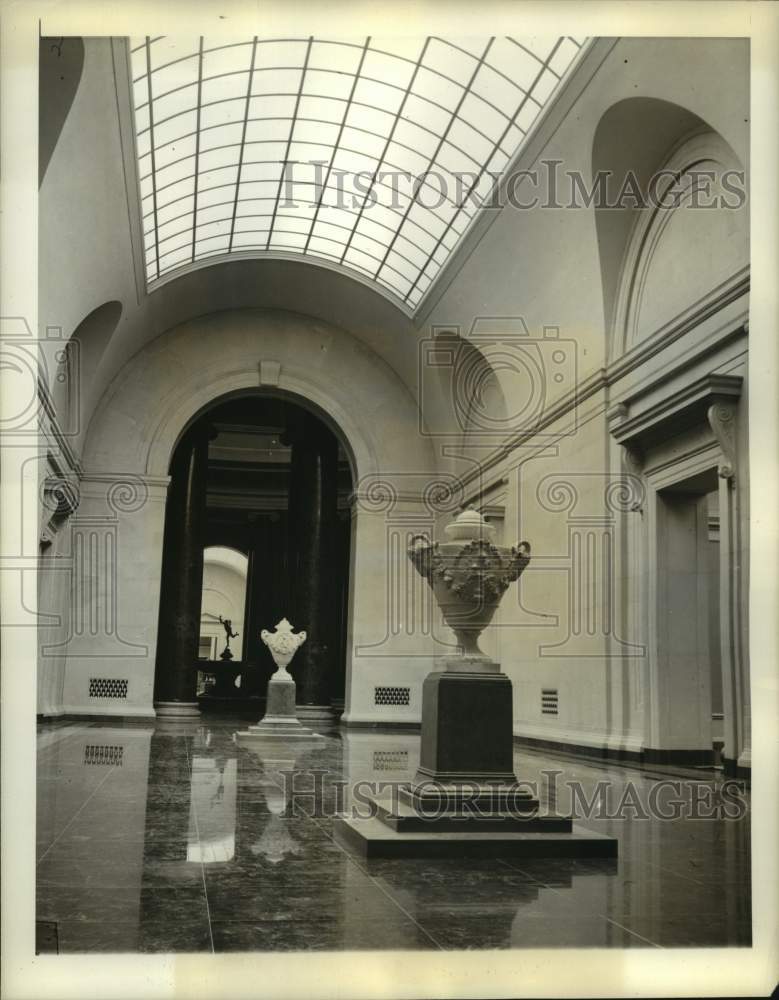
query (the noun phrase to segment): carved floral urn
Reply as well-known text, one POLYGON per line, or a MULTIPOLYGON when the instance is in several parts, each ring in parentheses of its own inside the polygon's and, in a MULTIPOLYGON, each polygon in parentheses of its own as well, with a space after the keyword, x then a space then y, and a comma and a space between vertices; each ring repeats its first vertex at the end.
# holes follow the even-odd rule
POLYGON ((489 660, 478 646, 479 635, 492 620, 503 596, 511 583, 517 580, 530 561, 530 544, 524 541, 515 547, 498 547, 493 544, 494 530, 476 509, 469 508, 462 511, 445 529, 446 542, 431 542, 427 536, 419 535, 413 537, 408 552, 409 558, 421 576, 427 580, 441 609, 445 621, 454 631, 464 657, 489 660))
POLYGON ((298 633, 294 633, 293 627, 285 617, 276 626, 273 632, 263 629, 261 633, 261 639, 268 648, 275 663, 278 668, 271 679, 279 680, 287 677, 292 678, 286 669, 298 648, 306 641, 307 633, 302 630, 298 633))

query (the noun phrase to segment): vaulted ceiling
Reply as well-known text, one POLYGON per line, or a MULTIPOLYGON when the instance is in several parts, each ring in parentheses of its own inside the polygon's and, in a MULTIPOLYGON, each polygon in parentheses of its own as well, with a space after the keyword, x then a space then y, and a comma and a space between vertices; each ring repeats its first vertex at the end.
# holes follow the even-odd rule
POLYGON ((197 266, 234 257, 301 257, 351 273, 413 312, 523 144, 530 128, 580 53, 583 38, 369 38, 350 40, 249 38, 232 43, 159 37, 131 39, 131 67, 147 285, 197 266))

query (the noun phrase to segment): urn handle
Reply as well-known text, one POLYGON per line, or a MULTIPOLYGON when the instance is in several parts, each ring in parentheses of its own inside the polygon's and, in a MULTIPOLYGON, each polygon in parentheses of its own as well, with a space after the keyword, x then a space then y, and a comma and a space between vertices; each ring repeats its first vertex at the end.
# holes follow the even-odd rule
POLYGON ((410 560, 420 575, 428 581, 432 581, 433 573, 440 560, 437 543, 432 542, 428 535, 422 534, 415 534, 410 538, 407 552, 410 560))
POLYGON ((518 579, 531 560, 531 548, 530 543, 526 541, 521 541, 518 546, 512 546, 511 551, 511 566, 509 572, 510 578, 512 582, 518 579))

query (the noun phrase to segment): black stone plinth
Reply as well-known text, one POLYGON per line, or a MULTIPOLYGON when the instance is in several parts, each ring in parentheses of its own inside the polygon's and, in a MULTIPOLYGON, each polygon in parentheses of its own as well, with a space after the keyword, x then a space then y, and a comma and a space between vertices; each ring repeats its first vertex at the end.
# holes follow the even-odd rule
POLYGON ((339 842, 367 857, 451 857, 474 856, 546 857, 616 857, 618 840, 574 825, 572 817, 540 812, 538 800, 522 787, 513 771, 512 684, 495 663, 476 659, 452 661, 444 672, 433 672, 424 680, 420 764, 412 784, 398 787, 393 798, 368 797, 372 807, 370 817, 342 815, 335 820, 334 831, 339 842))
POLYGON ((438 782, 445 785, 463 781, 514 786, 518 783, 513 770, 512 687, 510 679, 503 673, 438 671, 428 675, 423 685, 422 728, 419 768, 416 777, 418 783, 438 782))
POLYGON ((618 846, 616 839, 573 825, 569 833, 531 820, 526 830, 506 828, 505 832, 493 829, 474 830, 437 829, 435 824, 424 830, 396 830, 377 816, 365 819, 339 818, 334 821, 334 834, 341 844, 367 858, 438 858, 483 857, 555 858, 616 857, 618 846))
POLYGON ((400 833, 411 832, 536 832, 540 831, 569 833, 573 830, 571 816, 539 812, 537 808, 527 812, 489 811, 472 802, 462 809, 448 810, 437 814, 421 812, 405 800, 400 792, 396 799, 378 797, 374 800, 377 816, 383 824, 400 833))
POLYGON ((481 813, 502 813, 525 816, 536 811, 539 805, 538 800, 516 782, 488 784, 474 781, 461 781, 457 783, 445 783, 434 781, 417 782, 411 785, 399 788, 399 800, 426 815, 453 812, 477 811, 481 813))

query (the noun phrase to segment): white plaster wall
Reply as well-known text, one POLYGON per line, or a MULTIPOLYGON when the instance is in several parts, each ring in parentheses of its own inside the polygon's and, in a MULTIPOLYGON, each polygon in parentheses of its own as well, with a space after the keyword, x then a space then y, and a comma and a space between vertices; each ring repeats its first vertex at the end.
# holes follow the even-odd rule
MULTIPOLYGON (((273 311, 249 310, 206 316, 168 331, 133 357, 102 399, 88 430, 84 454, 87 476, 111 486, 117 479, 164 484, 171 452, 187 424, 207 405, 226 393, 261 388, 261 377, 272 378, 268 390, 292 393, 314 405, 341 432, 355 465, 356 498, 353 510, 355 541, 353 560, 346 717, 419 721, 421 682, 431 666, 433 645, 430 635, 392 627, 388 617, 398 611, 391 582, 407 572, 405 546, 388 551, 390 529, 397 518, 401 528, 431 521, 419 499, 434 474, 433 454, 428 441, 419 435, 414 400, 388 365, 346 332, 298 315, 273 311), (405 684, 413 689, 411 704, 399 711, 393 706, 378 710, 373 703, 375 685, 405 684)), ((103 655, 102 640, 94 639, 90 645, 104 670, 133 671, 133 696, 123 707, 124 712, 151 712, 164 515, 163 487, 137 511, 116 514, 119 537, 116 586, 119 597, 118 626, 122 635, 144 645, 131 660, 116 654, 103 655)), ((65 701, 76 705, 88 684, 90 661, 83 657, 68 660, 65 701)), ((89 500, 89 512, 107 508, 105 488, 89 500)))
MULTIPOLYGON (((646 560, 646 526, 639 511, 612 512, 604 502, 602 481, 625 476, 622 452, 610 439, 605 410, 624 393, 657 379, 659 396, 670 395, 701 374, 718 371, 745 375, 746 335, 733 336, 748 315, 747 287, 738 285, 748 271, 747 213, 711 213, 685 228, 683 215, 671 221, 657 242, 641 306, 642 343, 632 357, 611 365, 601 266, 619 278, 622 259, 602 259, 594 207, 522 210, 505 207, 475 246, 460 257, 444 286, 422 309, 426 330, 454 328, 480 345, 484 329, 499 337, 502 325, 508 350, 521 355, 525 343, 544 343, 544 326, 557 327, 567 350, 575 353, 579 400, 566 416, 535 429, 511 455, 501 456, 499 435, 471 435, 470 441, 444 435, 433 442, 444 468, 467 478, 465 494, 480 500, 506 480, 505 542, 528 539, 534 548, 530 570, 507 592, 499 620, 501 662, 514 683, 515 730, 519 735, 635 751, 648 744, 646 603, 649 599, 646 560), (607 637, 601 628, 603 595, 579 592, 580 613, 595 623, 594 634, 571 639, 570 589, 574 582, 570 537, 581 514, 583 534, 611 533, 615 575, 613 628, 607 637), (712 302, 709 313, 662 339, 654 331, 674 324, 720 280, 735 292, 712 302), (569 483, 577 500, 569 505, 565 488, 559 490, 560 510, 545 509, 538 492, 545 476, 553 473, 569 483), (541 688, 557 688, 560 697, 559 716, 541 713, 541 688), (663 295, 664 275, 673 274, 673 296, 663 295), (522 340, 520 317, 528 330, 522 340)), ((541 158, 561 160, 560 171, 579 171, 591 185, 593 142, 600 120, 616 102, 642 96, 675 103, 721 134, 743 165, 748 163, 748 46, 739 40, 619 39, 566 115, 534 144, 519 165, 530 170, 541 158), (721 87, 720 66, 728 65, 729 87, 721 87)), ((742 397, 738 421, 738 486, 741 502, 742 605, 747 608, 747 556, 746 407, 742 397)), ((522 384, 499 374, 510 434, 528 429, 517 414, 522 384)), ((547 407, 571 387, 555 381, 546 365, 547 407)))

